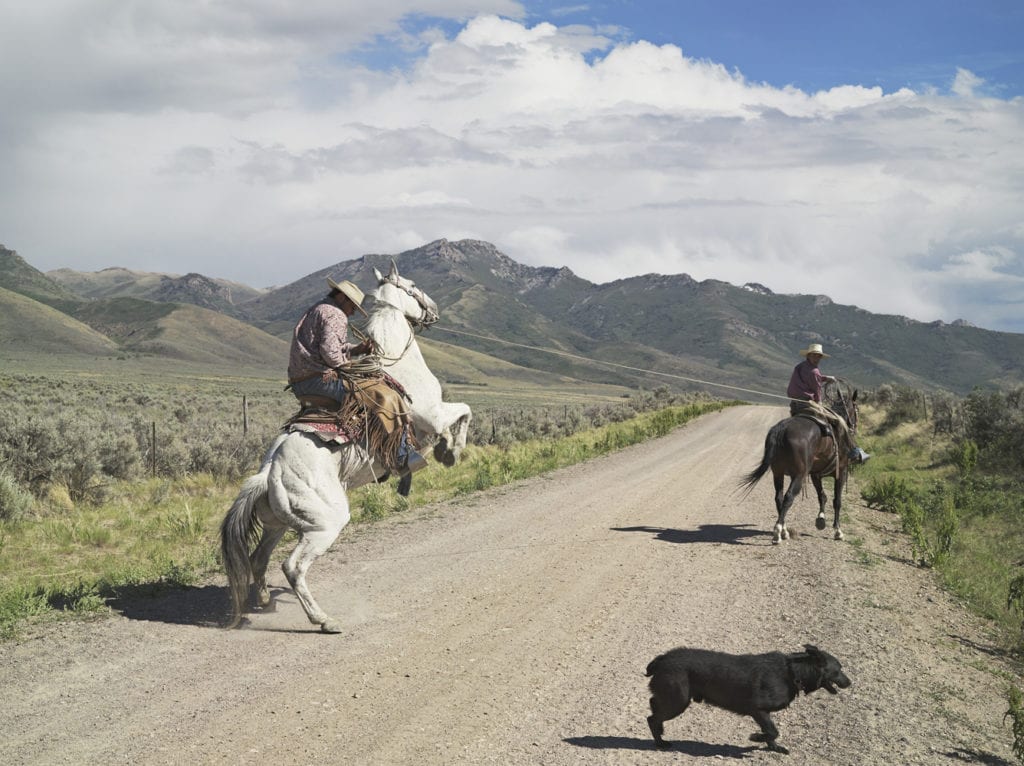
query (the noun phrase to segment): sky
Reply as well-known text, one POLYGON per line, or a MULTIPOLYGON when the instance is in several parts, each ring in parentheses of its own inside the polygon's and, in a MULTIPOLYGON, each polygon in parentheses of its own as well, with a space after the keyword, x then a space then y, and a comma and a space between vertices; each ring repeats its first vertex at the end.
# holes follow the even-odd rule
POLYGON ((44 0, 0 0, 0 242, 40 270, 124 268, 180 274, 196 272, 257 287, 279 286, 365 253, 397 253, 441 238, 485 240, 526 265, 564 267, 597 284, 653 272, 762 285, 778 293, 823 294, 840 303, 928 322, 962 320, 993 330, 1024 333, 1024 4, 1016 0, 651 0, 374 0, 44 0))

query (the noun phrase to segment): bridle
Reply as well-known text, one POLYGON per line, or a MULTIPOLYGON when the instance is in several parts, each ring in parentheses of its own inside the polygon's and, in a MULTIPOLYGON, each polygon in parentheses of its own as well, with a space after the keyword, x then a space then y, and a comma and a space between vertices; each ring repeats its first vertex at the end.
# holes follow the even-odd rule
MULTIPOLYGON (((413 284, 404 284, 392 275, 382 277, 379 281, 379 285, 388 284, 404 292, 415 300, 421 309, 421 313, 418 318, 414 318, 402 312, 408 324, 410 328, 409 336, 404 348, 397 357, 388 357, 378 352, 377 356, 384 362, 390 363, 382 366, 392 366, 402 359, 413 343, 417 332, 429 327, 438 321, 439 317, 437 310, 428 300, 424 291, 413 284)), ((377 301, 398 310, 402 311, 401 307, 395 306, 384 301, 377 301)))
POLYGON ((414 319, 406 315, 406 319, 413 328, 422 328, 431 326, 439 320, 437 309, 428 304, 425 292, 413 284, 404 284, 390 274, 382 278, 379 282, 389 284, 406 293, 416 301, 422 312, 420 318, 414 319))
POLYGON ((856 401, 846 399, 843 393, 842 387, 837 382, 836 391, 838 402, 842 407, 842 416, 846 422, 851 433, 855 433, 857 428, 858 416, 857 405, 856 401))

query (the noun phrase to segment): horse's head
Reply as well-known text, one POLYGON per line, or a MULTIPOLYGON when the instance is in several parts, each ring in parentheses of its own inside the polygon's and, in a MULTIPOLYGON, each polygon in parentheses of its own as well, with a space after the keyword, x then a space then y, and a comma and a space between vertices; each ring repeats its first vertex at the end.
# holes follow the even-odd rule
POLYGON ((391 306, 401 311, 412 324, 430 325, 438 321, 439 315, 436 303, 409 279, 401 276, 393 259, 388 275, 382 275, 378 269, 374 268, 374 273, 379 285, 373 294, 376 302, 391 306))
POLYGON ((838 393, 836 400, 831 406, 833 410, 845 420, 852 434, 856 432, 859 412, 857 403, 858 391, 854 389, 852 395, 844 396, 841 390, 838 393))

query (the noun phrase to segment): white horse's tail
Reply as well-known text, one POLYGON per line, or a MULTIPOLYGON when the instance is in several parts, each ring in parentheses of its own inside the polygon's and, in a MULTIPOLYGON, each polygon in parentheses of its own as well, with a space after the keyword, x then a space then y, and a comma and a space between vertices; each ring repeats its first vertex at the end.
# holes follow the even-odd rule
POLYGON ((258 542, 261 526, 255 510, 256 503, 267 494, 269 470, 262 470, 245 481, 221 525, 221 548, 223 563, 226 571, 232 607, 232 616, 227 628, 236 628, 240 622, 248 599, 249 584, 252 579, 252 569, 249 550, 258 542))

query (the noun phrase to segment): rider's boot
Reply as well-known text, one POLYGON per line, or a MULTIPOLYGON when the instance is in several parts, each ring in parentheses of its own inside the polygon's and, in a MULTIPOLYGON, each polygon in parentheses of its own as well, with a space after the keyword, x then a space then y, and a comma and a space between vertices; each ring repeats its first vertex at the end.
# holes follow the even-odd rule
POLYGON ((849 458, 856 463, 864 463, 870 459, 871 455, 858 446, 855 446, 850 449, 849 458))

